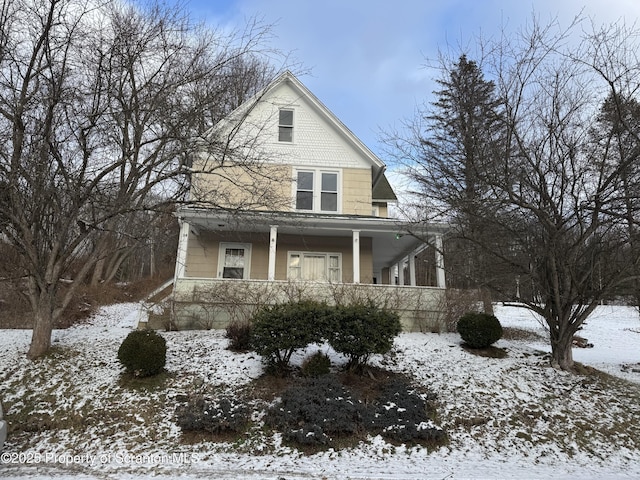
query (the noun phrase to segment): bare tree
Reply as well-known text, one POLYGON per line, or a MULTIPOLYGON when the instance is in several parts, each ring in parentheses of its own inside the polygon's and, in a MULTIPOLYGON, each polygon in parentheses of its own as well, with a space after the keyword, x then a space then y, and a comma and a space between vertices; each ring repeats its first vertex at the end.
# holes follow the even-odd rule
POLYGON ((103 232, 108 238, 103 248, 104 253, 97 261, 91 274, 90 284, 93 286, 114 281, 132 281, 148 277, 154 277, 159 274, 165 277, 173 273, 175 261, 179 228, 174 208, 170 206, 165 210, 131 212, 121 216, 118 220, 119 224, 108 232, 103 232))
MULTIPOLYGON (((625 178, 635 154, 622 156, 607 148, 596 148, 591 130, 600 112, 599 106, 608 95, 618 98, 634 98, 639 86, 640 60, 636 55, 638 32, 619 26, 590 30, 580 18, 565 30, 554 24, 543 26, 535 20, 517 36, 507 34, 498 42, 482 44, 484 73, 493 80, 502 109, 504 140, 494 144, 493 159, 476 172, 483 194, 473 199, 463 195, 459 189, 436 189, 431 158, 424 154, 421 140, 426 132, 417 132, 395 143, 401 154, 412 160, 412 177, 418 184, 426 218, 446 219, 452 223, 451 238, 472 242, 481 250, 485 260, 530 288, 528 294, 518 297, 499 276, 481 279, 504 298, 515 300, 544 317, 549 330, 553 366, 567 370, 573 370, 572 337, 597 305, 624 284, 633 280, 639 258, 636 252, 622 258, 629 241, 629 222, 638 222, 637 192, 625 187, 625 178), (479 235, 455 219, 460 212, 472 217, 491 235, 479 235)), ((637 141, 638 131, 622 113, 623 109, 614 109, 610 114, 637 141)))
MULTIPOLYGON (((113 237, 126 234, 123 227, 132 212, 165 209, 168 204, 185 199, 199 136, 212 125, 211 112, 223 86, 236 87, 228 72, 239 59, 259 55, 270 29, 253 21, 242 34, 228 37, 192 24, 181 10, 153 5, 139 8, 116 2, 94 3, 90 0, 1 0, 0 11, 0 236, 17 251, 34 317, 33 336, 28 356, 33 359, 48 352, 52 328, 81 283, 87 279, 98 261, 108 258, 120 247, 113 237), (60 283, 67 277, 71 282, 61 294, 60 283), (203 95, 212 84, 217 87, 217 94, 203 95)), ((241 161, 251 165, 251 156, 245 155, 241 161)))

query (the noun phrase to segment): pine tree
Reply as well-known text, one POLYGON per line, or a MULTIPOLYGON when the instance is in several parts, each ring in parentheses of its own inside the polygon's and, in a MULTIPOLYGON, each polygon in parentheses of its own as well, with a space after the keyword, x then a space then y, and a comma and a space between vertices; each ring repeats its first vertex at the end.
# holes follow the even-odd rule
MULTIPOLYGON (((627 236, 627 248, 626 257, 633 267, 635 274, 626 289, 619 293, 632 295, 636 307, 640 308, 640 265, 632 260, 640 257, 640 230, 636 214, 640 208, 640 104, 635 98, 626 98, 619 94, 610 93, 608 97, 602 103, 596 126, 590 131, 600 159, 605 159, 611 169, 619 169, 619 182, 618 189, 620 197, 619 202, 626 227, 626 231, 620 234, 627 236)), ((600 268, 618 268, 614 262, 609 262, 608 266, 603 264, 600 268)))
POLYGON ((483 195, 481 183, 478 179, 479 173, 488 167, 495 152, 500 123, 499 102, 494 93, 495 87, 493 82, 485 80, 479 67, 475 61, 470 61, 463 53, 447 77, 436 82, 443 88, 435 93, 437 100, 432 104, 433 110, 427 118, 433 134, 423 140, 427 148, 428 163, 437 165, 442 174, 438 188, 446 188, 452 177, 464 188, 456 189, 464 194, 459 203, 461 208, 476 203, 483 195))
POLYGON ((448 242, 447 266, 450 271, 449 280, 451 286, 462 288, 474 288, 482 286, 481 278, 488 273, 480 254, 469 240, 485 233, 482 222, 477 221, 479 210, 490 210, 495 200, 482 179, 495 170, 493 165, 502 145, 500 102, 496 97, 494 83, 485 79, 479 65, 463 54, 437 82, 441 89, 435 92, 436 98, 424 116, 426 129, 420 140, 422 147, 421 165, 414 172, 414 178, 419 181, 424 194, 431 199, 430 205, 441 205, 448 220, 456 223, 462 234, 460 239, 448 242), (442 205, 442 199, 447 199, 446 205, 442 205))

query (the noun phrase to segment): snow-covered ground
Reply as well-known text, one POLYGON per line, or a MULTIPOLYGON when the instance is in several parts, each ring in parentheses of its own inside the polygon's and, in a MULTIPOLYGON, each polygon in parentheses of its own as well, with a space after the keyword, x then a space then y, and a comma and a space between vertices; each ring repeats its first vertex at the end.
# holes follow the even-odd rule
MULTIPOLYGON (((631 370, 640 368, 640 320, 637 308, 631 307, 602 305, 598 307, 583 325, 582 329, 578 332, 579 336, 586 338, 593 348, 573 348, 573 354, 574 360, 622 378, 635 382, 640 382, 640 374, 631 370)), ((495 310, 496 316, 500 319, 502 326, 523 328, 537 333, 544 338, 539 341, 527 343, 530 347, 550 353, 550 345, 546 341, 548 334, 540 318, 529 310, 510 306, 506 307, 498 305, 495 310)))
MULTIPOLYGON (((33 363, 25 359, 31 332, 0 329, 0 392, 9 422, 17 416, 29 423, 29 428, 9 438, 0 458, 0 478, 115 479, 154 478, 283 479, 562 478, 640 478, 640 374, 622 366, 640 363, 640 322, 636 311, 630 308, 600 306, 580 334, 595 345, 591 349, 573 349, 576 360, 625 379, 619 381, 597 377, 582 377, 552 370, 542 351, 549 349, 545 343, 501 340, 495 345, 508 351, 505 359, 478 357, 462 349, 457 334, 400 334, 390 355, 373 360, 380 366, 409 374, 438 395, 439 422, 449 435, 450 443, 433 452, 421 447, 394 446, 375 436, 353 448, 306 455, 281 444, 278 434, 249 438, 233 443, 183 442, 174 417, 176 399, 199 388, 217 392, 231 391, 263 374, 260 359, 255 353, 236 354, 226 350, 227 341, 219 331, 162 332, 168 343, 167 369, 170 374, 163 388, 136 391, 122 386, 116 354, 120 343, 137 323, 138 305, 121 304, 103 308, 88 324, 53 332, 54 352, 47 358, 33 363), (68 420, 68 427, 48 428, 51 414, 68 420)), ((542 325, 527 310, 497 306, 496 313, 503 325, 544 333, 542 325)))

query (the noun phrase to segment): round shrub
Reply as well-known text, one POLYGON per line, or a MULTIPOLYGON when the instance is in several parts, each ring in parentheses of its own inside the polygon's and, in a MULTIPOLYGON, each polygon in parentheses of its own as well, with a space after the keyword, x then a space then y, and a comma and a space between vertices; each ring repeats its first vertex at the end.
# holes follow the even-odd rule
POLYGON ((485 348, 499 340, 502 336, 503 330, 499 321, 494 315, 483 313, 472 312, 464 315, 460 318, 457 324, 457 330, 464 342, 471 348, 485 348))
POLYGON ((333 349, 349 357, 348 367, 357 369, 365 365, 372 354, 385 354, 392 348, 394 339, 402 330, 401 324, 398 315, 390 310, 382 309, 370 302, 365 304, 356 304, 336 307, 333 322, 334 328, 328 332, 328 340, 333 349))
POLYGON ((331 361, 327 355, 319 351, 304 360, 301 368, 303 376, 310 377, 317 377, 328 374, 330 373, 331 361))
POLYGON ((259 354, 280 373, 287 373, 291 356, 295 350, 306 347, 307 345, 323 341, 325 332, 329 327, 327 323, 331 319, 326 304, 313 301, 302 301, 279 304, 266 307, 257 312, 252 321, 251 344, 254 350, 259 354))
POLYGON ((161 372, 164 368, 166 361, 166 342, 163 337, 152 330, 135 330, 130 333, 122 343, 118 351, 118 359, 128 372, 138 377, 146 377, 155 375, 161 372))

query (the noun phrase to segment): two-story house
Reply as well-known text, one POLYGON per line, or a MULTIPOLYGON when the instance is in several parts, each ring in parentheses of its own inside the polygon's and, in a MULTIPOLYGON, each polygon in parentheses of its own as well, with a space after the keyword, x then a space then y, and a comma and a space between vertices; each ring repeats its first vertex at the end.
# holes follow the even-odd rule
MULTIPOLYGON (((444 290, 444 271, 437 247, 433 275, 438 280, 434 286, 417 286, 415 257, 424 242, 415 237, 400 221, 388 217, 388 204, 397 198, 385 175, 385 165, 289 71, 278 77, 255 98, 245 103, 213 130, 211 144, 203 143, 202 156, 193 164, 192 199, 203 203, 181 209, 178 214, 181 226, 172 300, 173 320, 179 328, 221 327, 261 304, 308 296, 335 302, 370 299, 399 310, 406 330, 430 328, 444 290)), ((432 226, 426 236, 435 244, 441 244, 442 227, 432 226)))

